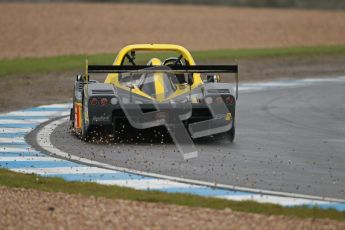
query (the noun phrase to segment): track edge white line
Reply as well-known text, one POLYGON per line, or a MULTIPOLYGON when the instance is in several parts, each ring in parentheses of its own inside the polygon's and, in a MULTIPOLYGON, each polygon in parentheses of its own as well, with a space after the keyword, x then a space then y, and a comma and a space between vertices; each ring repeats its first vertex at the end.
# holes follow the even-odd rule
POLYGON ((327 197, 323 197, 284 192, 281 192, 266 190, 250 188, 236 186, 223 184, 213 183, 205 181, 196 180, 170 176, 154 173, 147 172, 115 166, 108 164, 90 160, 86 158, 80 157, 64 152, 53 145, 50 140, 51 135, 57 126, 63 123, 69 118, 64 117, 49 122, 40 128, 36 136, 36 142, 38 146, 48 152, 50 156, 57 156, 64 159, 84 164, 91 166, 97 167, 129 173, 145 176, 168 180, 177 182, 210 187, 220 189, 228 189, 240 191, 245 192, 249 192, 266 195, 286 197, 300 199, 304 199, 318 201, 324 201, 340 203, 345 203, 345 200, 327 197))

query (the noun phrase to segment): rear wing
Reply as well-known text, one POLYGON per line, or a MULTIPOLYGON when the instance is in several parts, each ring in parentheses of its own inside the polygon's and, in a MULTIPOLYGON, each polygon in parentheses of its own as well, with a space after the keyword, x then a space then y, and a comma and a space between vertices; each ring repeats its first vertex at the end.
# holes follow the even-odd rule
POLYGON ((153 66, 141 65, 125 66, 103 65, 87 65, 86 72, 86 79, 88 79, 88 74, 91 73, 148 73, 152 73, 161 72, 178 74, 189 73, 231 73, 235 74, 236 88, 236 100, 238 97, 238 65, 203 65, 181 66, 153 66))

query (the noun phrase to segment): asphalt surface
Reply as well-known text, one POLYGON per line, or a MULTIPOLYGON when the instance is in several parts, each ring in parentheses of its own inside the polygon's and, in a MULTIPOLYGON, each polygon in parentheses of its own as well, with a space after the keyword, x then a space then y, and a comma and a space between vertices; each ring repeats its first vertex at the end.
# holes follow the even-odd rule
POLYGON ((51 136, 52 143, 58 148, 71 154, 122 167, 172 176, 252 188, 345 199, 345 83, 337 82, 301 87, 241 93, 238 101, 237 114, 237 130, 235 142, 231 143, 223 137, 205 138, 195 142, 200 155, 195 159, 184 160, 173 143, 166 137, 161 138, 160 130, 155 130, 158 137, 154 137, 154 131, 144 141, 135 129, 123 135, 121 140, 99 143, 85 143, 70 133, 67 122, 58 126, 51 136))

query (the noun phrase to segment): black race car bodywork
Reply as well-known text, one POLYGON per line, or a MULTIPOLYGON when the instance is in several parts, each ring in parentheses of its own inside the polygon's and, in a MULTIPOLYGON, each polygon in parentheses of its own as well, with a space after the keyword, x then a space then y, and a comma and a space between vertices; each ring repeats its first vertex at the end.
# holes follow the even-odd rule
POLYGON ((73 106, 70 117, 72 129, 83 138, 88 138, 94 128, 113 131, 126 120, 133 128, 144 129, 165 125, 171 133, 179 137, 179 132, 187 132, 193 139, 225 132, 232 142, 235 136, 235 118, 238 83, 238 71, 236 65, 227 65, 217 66, 206 65, 200 66, 196 65, 189 52, 182 46, 158 44, 129 45, 120 51, 113 65, 109 66, 95 66, 87 65, 86 76, 78 75, 74 85, 73 106), (140 50, 159 51, 175 51, 181 54, 172 63, 164 64, 158 58, 153 58, 145 65, 136 65, 134 56, 135 52, 140 50), (219 73, 228 73, 235 74, 236 84, 219 83, 219 73), (107 74, 106 82, 100 83, 90 79, 90 75, 99 73, 107 74), (207 74, 207 80, 201 80, 201 74, 207 74), (131 65, 124 65, 124 59, 128 59, 131 65))

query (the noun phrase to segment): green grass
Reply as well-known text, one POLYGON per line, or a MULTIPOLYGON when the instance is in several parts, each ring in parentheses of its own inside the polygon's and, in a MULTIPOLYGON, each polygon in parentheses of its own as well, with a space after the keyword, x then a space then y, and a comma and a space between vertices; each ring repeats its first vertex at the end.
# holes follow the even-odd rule
MULTIPOLYGON (((90 64, 111 64, 117 54, 97 54, 95 55, 84 55, 64 56, 41 58, 30 58, 8 59, 4 59, 0 60, 0 77, 11 75, 21 75, 44 74, 54 72, 58 72, 73 71, 77 70, 83 72, 85 67, 85 59, 88 58, 90 64)), ((300 47, 280 48, 258 49, 244 49, 201 51, 197 51, 191 52, 197 62, 210 61, 232 61, 235 59, 258 58, 292 56, 305 56, 331 54, 345 54, 345 46, 318 46, 314 47, 300 47)), ((158 58, 162 56, 162 54, 158 54, 158 58)))
POLYGON ((54 192, 61 192, 71 194, 81 194, 87 196, 91 196, 104 197, 114 199, 124 199, 138 201, 154 202, 187 206, 192 207, 199 207, 223 210, 221 209, 229 208, 235 211, 258 213, 268 215, 284 215, 302 218, 327 218, 344 221, 345 219, 345 212, 339 212, 332 209, 324 210, 316 208, 296 207, 288 208, 277 205, 269 204, 263 204, 250 201, 233 201, 214 198, 209 198, 193 195, 166 193, 155 191, 143 191, 115 186, 107 186, 94 183, 76 182, 68 182, 58 178, 41 177, 33 174, 22 174, 9 171, 4 169, 0 169, 0 185, 4 186, 35 189, 43 191, 54 192))

